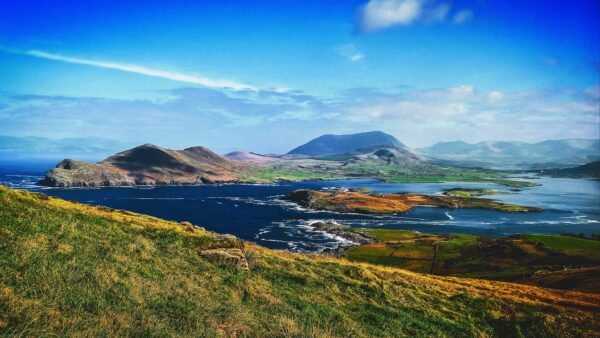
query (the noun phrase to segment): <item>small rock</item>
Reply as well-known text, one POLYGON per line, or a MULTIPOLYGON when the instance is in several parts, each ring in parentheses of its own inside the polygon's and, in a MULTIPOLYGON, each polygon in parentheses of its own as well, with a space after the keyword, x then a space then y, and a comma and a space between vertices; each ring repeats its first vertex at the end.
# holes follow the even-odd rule
POLYGON ((232 265, 244 270, 249 270, 248 262, 242 250, 235 248, 221 248, 217 249, 212 249, 199 251, 199 255, 203 258, 212 262, 216 263, 220 265, 232 265))

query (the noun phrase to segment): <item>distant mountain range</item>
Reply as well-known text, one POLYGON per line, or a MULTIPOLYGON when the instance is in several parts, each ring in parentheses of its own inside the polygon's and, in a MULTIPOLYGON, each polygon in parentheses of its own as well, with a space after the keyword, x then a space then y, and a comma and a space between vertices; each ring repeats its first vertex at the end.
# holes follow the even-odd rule
POLYGON ((344 135, 324 135, 314 139, 288 152, 288 155, 301 155, 314 157, 334 155, 344 154, 353 152, 359 149, 370 148, 374 146, 388 146, 402 148, 408 148, 393 136, 380 131, 373 131, 361 133, 344 135))
POLYGON ((107 156, 119 150, 127 147, 127 144, 117 141, 108 139, 92 137, 84 138, 73 138, 53 139, 41 137, 26 137, 0 136, 0 157, 13 160, 20 159, 54 159, 68 157, 90 159, 99 159, 107 156))
POLYGON ((563 140, 550 140, 537 143, 494 141, 481 142, 473 144, 460 141, 446 142, 441 142, 428 147, 416 149, 421 153, 431 158, 455 162, 486 166, 507 167, 552 167, 556 166, 563 167, 586 164, 600 159, 600 139, 565 139, 563 140))

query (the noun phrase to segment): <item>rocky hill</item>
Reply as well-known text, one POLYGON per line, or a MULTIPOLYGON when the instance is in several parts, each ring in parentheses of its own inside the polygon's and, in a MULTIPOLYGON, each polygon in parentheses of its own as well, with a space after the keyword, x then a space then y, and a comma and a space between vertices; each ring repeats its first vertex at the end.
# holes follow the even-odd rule
POLYGON ((0 336, 192 336, 305 337, 444 336, 508 337, 525 335, 549 337, 559 336, 596 337, 599 320, 600 296, 596 294, 549 289, 532 286, 465 278, 433 276, 394 268, 347 261, 329 256, 307 255, 271 250, 228 236, 212 233, 188 223, 176 223, 120 210, 88 206, 27 192, 0 188, 0 336))
POLYGON ((194 184, 212 182, 233 182, 239 180, 235 172, 242 165, 228 160, 203 147, 193 147, 182 150, 172 150, 149 144, 145 144, 116 154, 96 164, 66 159, 62 161, 53 169, 49 171, 40 183, 42 185, 62 187, 81 186, 111 186, 134 185, 183 184, 194 184))

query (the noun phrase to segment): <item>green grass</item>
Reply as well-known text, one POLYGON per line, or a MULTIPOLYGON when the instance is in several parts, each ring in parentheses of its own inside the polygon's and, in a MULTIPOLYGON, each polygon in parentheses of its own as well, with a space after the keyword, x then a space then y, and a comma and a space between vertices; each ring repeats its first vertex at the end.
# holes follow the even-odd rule
POLYGON ((402 270, 346 261, 327 256, 305 255, 270 250, 248 243, 242 249, 250 264, 249 271, 203 259, 197 251, 228 245, 231 240, 188 225, 122 211, 82 205, 44 196, 0 187, 0 336, 197 336, 299 337, 446 336, 515 336, 522 332, 533 332, 540 336, 590 336, 596 333, 600 300, 587 294, 565 292, 520 285, 422 275, 402 270))
POLYGON ((381 229, 369 228, 351 228, 348 230, 362 233, 370 237, 376 238, 381 241, 394 241, 401 240, 414 237, 415 233, 414 231, 404 230, 381 229))
POLYGON ((531 235, 523 235, 527 238, 533 241, 542 243, 553 249, 554 249, 569 255, 580 255, 600 260, 600 241, 559 235, 551 235, 533 234, 531 235))
POLYGON ((510 194, 510 192, 494 189, 473 189, 459 188, 457 189, 451 189, 444 192, 445 195, 449 196, 465 198, 470 198, 488 195, 505 194, 510 194))
POLYGON ((600 266, 600 241, 590 240, 558 235, 522 235, 496 239, 462 234, 443 235, 425 234, 402 230, 355 228, 351 229, 377 239, 382 243, 352 247, 344 254, 351 260, 404 268, 416 272, 429 272, 433 259, 434 243, 439 243, 439 249, 435 274, 512 281, 531 275, 540 269, 561 270, 566 266, 573 268, 600 266))
MULTIPOLYGON (((244 168, 237 171, 240 180, 246 182, 267 183, 285 180, 289 181, 308 180, 322 180, 352 178, 371 178, 389 182, 406 183, 472 182, 476 182, 503 185, 510 187, 530 187, 540 185, 533 182, 511 179, 508 173, 493 170, 455 167, 424 164, 406 166, 400 165, 388 165, 384 162, 370 161, 348 162, 342 166, 340 161, 336 165, 324 161, 318 165, 300 162, 298 163, 284 163, 288 167, 280 167, 282 163, 268 164, 264 166, 253 166, 244 168)), ((340 158, 332 158, 328 160, 344 160, 340 158)))
POLYGON ((286 170, 269 168, 253 167, 251 168, 246 168, 237 172, 241 181, 245 182, 262 183, 270 183, 284 181, 295 181, 318 180, 332 180, 345 178, 345 176, 333 174, 301 170, 286 170))

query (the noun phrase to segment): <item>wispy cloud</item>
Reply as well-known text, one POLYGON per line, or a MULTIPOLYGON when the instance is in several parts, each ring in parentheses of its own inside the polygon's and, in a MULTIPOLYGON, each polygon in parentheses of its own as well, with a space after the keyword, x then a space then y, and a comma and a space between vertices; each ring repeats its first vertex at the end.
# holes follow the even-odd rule
POLYGON ((0 125, 5 133, 19 135, 35 135, 51 137, 109 136, 132 143, 152 142, 175 147, 179 147, 201 144, 218 149, 227 145, 226 152, 237 148, 271 152, 286 151, 307 138, 322 133, 379 129, 392 132, 411 145, 420 146, 443 140, 461 139, 471 142, 493 139, 533 141, 573 137, 598 138, 600 88, 597 84, 585 89, 569 88, 511 92, 507 91, 482 91, 471 85, 460 85, 442 88, 424 89, 405 88, 383 91, 372 88, 354 88, 329 98, 321 98, 298 91, 237 91, 192 87, 168 90, 170 100, 124 100, 59 96, 39 96, 31 95, 7 96, 0 93, 0 125))
POLYGON ((452 7, 449 3, 435 1, 421 0, 369 0, 359 11, 358 19, 356 23, 356 27, 359 32, 366 33, 374 32, 396 26, 408 26, 419 22, 429 24, 443 22, 450 20, 455 24, 462 24, 471 21, 475 15, 471 9, 459 9, 451 15, 452 7))
POLYGON ((24 51, 6 48, 0 48, 2 51, 34 57, 49 60, 67 63, 85 65, 102 68, 116 70, 153 77, 192 84, 214 88, 229 88, 235 90, 248 90, 257 91, 255 87, 237 82, 224 80, 216 80, 204 77, 187 74, 179 72, 155 69, 133 64, 126 64, 115 62, 92 60, 67 56, 47 52, 38 50, 28 50, 24 51))
POLYGON ((472 20, 474 16, 473 11, 469 10, 461 10, 454 14, 453 21, 456 24, 461 24, 466 23, 472 20))
POLYGON ((357 62, 362 60, 366 57, 365 56, 354 44, 349 44, 341 46, 338 49, 339 54, 343 57, 352 62, 357 62))

